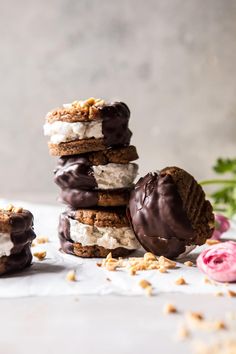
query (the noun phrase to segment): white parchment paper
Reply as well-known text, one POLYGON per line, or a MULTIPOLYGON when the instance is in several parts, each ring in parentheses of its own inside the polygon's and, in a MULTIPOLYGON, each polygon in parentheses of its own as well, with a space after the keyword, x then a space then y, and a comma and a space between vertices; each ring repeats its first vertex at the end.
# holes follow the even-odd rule
MULTIPOLYGON (((197 255, 201 250, 201 246, 196 249, 182 261, 178 263, 178 267, 163 274, 156 270, 146 271, 139 272, 136 276, 130 276, 125 268, 114 272, 110 272, 96 265, 99 259, 84 259, 69 255, 65 255, 59 251, 59 244, 57 234, 58 218, 64 207, 32 204, 20 201, 12 203, 17 206, 22 206, 26 209, 30 210, 34 215, 35 221, 35 231, 38 236, 45 236, 49 238, 49 243, 38 245, 32 248, 33 252, 46 250, 47 255, 45 260, 39 261, 34 258, 32 266, 28 269, 20 273, 6 276, 0 278, 0 297, 12 297, 56 295, 90 295, 94 294, 103 295, 111 294, 131 296, 134 295, 143 295, 144 291, 140 288, 138 284, 141 279, 149 280, 152 284, 154 289, 154 295, 163 292, 181 292, 190 294, 215 293, 219 291, 227 292, 227 288, 236 291, 236 284, 225 285, 223 284, 205 284, 204 280, 205 276, 195 267, 189 267, 182 265, 185 260, 195 260, 197 255), (72 269, 76 271, 77 278, 77 282, 68 282, 66 279, 67 272, 72 269), (184 277, 188 284, 180 286, 175 284, 175 280, 180 276, 184 277)), ((232 222, 232 229, 224 236, 227 238, 236 239, 236 225, 232 222)), ((6 206, 10 202, 5 200, 0 200, 0 207, 6 206)))

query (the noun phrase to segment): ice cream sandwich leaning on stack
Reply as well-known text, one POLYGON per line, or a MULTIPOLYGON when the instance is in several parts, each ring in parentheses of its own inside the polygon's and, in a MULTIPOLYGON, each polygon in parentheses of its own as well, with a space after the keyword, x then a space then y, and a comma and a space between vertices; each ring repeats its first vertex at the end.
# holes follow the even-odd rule
POLYGON ((33 240, 36 236, 34 232, 33 225, 33 215, 28 211, 22 208, 16 207, 10 205, 4 209, 0 209, 0 275, 19 271, 31 265, 32 258, 31 249, 31 244, 33 240))
POLYGON ((121 102, 107 103, 103 100, 91 98, 85 101, 76 101, 47 113, 44 134, 50 138, 48 145, 51 155, 60 157, 54 173, 54 181, 60 188, 59 200, 68 206, 65 212, 60 216, 59 227, 59 235, 62 251, 82 257, 105 257, 111 252, 114 257, 125 256, 139 247, 138 243, 126 217, 126 208, 134 181, 137 175, 138 166, 132 162, 138 158, 135 146, 129 146, 132 133, 128 127, 130 112, 126 104, 121 102))

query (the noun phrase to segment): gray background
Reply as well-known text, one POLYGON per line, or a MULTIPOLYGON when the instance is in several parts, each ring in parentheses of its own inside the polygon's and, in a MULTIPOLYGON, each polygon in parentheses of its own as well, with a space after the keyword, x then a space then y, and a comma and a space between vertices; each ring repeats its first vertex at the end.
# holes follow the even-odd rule
POLYGON ((0 157, 0 192, 2 196, 18 198, 29 198, 42 201, 55 200, 56 189, 52 181, 52 171, 56 160, 48 156, 46 140, 42 133, 43 118, 48 110, 64 103, 93 96, 110 99, 117 98, 126 101, 132 110, 131 125, 133 132, 133 143, 137 145, 140 156, 140 174, 172 164, 182 166, 201 179, 211 175, 211 167, 216 157, 234 155, 235 139, 236 89, 235 70, 236 56, 236 1, 232 0, 91 0, 50 0, 44 1, 22 0, 0 0, 0 98, 1 102, 0 157))

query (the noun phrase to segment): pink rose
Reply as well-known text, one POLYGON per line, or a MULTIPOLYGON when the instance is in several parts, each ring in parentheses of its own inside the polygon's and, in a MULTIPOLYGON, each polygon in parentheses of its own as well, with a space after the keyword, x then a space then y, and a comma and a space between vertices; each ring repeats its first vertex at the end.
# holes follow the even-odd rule
POLYGON ((224 216, 220 214, 215 214, 215 229, 211 238, 214 239, 219 240, 224 232, 228 231, 230 227, 230 223, 227 217, 224 216))
POLYGON ((229 242, 224 242, 216 244, 206 249, 198 256, 197 260, 197 264, 198 268, 214 280, 221 282, 236 282, 236 242, 228 241, 229 242))

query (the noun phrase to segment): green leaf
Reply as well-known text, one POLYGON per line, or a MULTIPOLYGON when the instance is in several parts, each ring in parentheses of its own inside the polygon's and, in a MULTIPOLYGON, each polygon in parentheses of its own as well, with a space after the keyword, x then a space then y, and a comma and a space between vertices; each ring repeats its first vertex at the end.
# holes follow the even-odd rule
POLYGON ((218 158, 216 162, 216 163, 213 168, 215 172, 219 173, 220 174, 228 173, 229 172, 233 174, 234 175, 236 175, 236 159, 232 159, 226 158, 227 159, 219 158, 218 158))

